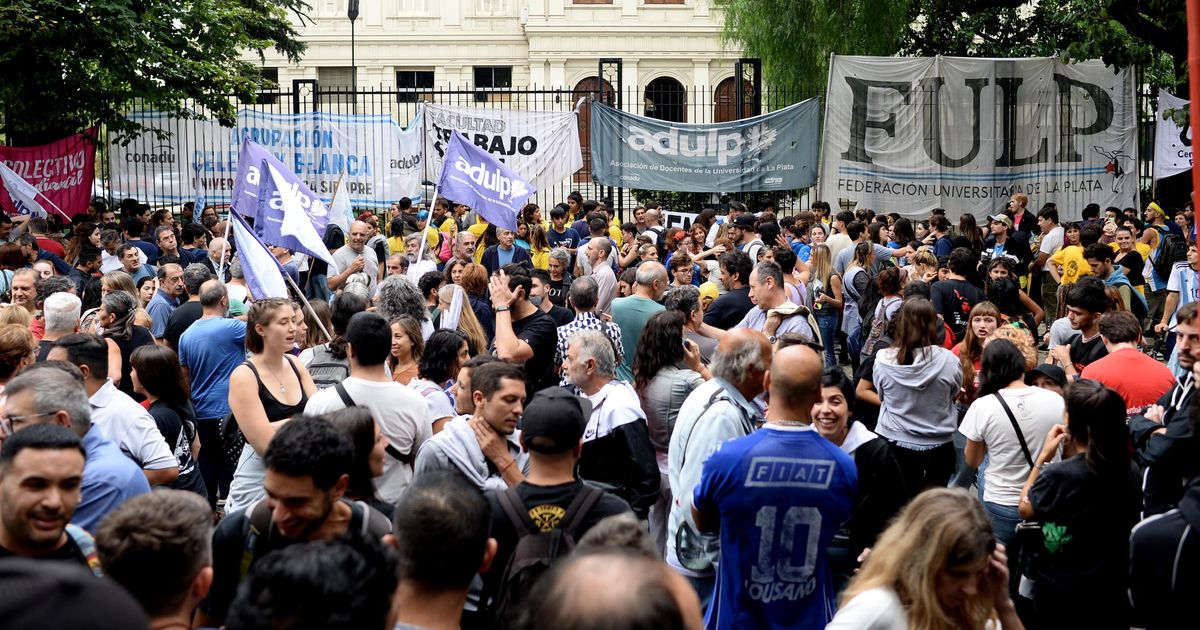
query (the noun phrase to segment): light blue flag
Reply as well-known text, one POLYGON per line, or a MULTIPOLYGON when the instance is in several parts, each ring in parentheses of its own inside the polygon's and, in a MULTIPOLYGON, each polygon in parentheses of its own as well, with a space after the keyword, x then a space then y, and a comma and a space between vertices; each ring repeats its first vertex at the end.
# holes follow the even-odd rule
POLYGON ((500 228, 516 231, 516 215, 529 198, 538 191, 518 174, 489 153, 469 143, 461 135, 454 133, 451 137, 445 156, 438 184, 438 195, 459 203, 465 203, 485 219, 500 228))
POLYGON ((274 256, 250 226, 235 212, 230 211, 231 227, 237 247, 237 253, 249 292, 255 300, 273 297, 287 298, 289 296, 283 270, 274 256))

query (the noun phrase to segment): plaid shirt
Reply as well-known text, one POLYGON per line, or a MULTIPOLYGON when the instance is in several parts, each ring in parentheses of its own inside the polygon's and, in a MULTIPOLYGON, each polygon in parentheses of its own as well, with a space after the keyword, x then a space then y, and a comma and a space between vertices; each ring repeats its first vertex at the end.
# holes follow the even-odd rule
POLYGON ((573 321, 557 329, 557 348, 555 362, 559 364, 565 363, 570 339, 575 333, 584 330, 595 330, 605 333, 614 345, 615 357, 618 364, 623 361, 623 352, 622 337, 620 327, 612 322, 607 322, 601 319, 593 312, 578 313, 573 321))

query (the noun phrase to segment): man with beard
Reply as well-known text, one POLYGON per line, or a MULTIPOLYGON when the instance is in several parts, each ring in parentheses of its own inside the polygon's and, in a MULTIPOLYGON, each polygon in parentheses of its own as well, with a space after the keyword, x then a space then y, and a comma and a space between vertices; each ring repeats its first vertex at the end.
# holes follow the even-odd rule
POLYGON ((244 510, 227 515, 219 524, 213 536, 213 585, 197 616, 197 626, 218 626, 223 623, 239 584, 254 563, 270 552, 299 543, 338 539, 348 535, 362 535, 378 539, 390 532, 390 523, 387 517, 362 502, 352 502, 343 498, 349 483, 349 472, 354 463, 353 449, 348 438, 323 418, 304 416, 291 420, 277 431, 264 454, 266 498, 244 510))

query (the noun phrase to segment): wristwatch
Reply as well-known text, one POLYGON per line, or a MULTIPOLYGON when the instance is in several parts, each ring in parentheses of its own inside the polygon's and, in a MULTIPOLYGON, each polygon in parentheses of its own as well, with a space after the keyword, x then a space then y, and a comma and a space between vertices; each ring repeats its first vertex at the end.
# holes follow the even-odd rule
POLYGON ((508 311, 510 310, 510 306, 500 306, 502 307, 497 307, 493 309, 495 313, 508 311))
POLYGON ((778 337, 774 335, 768 336, 768 340, 770 344, 774 344, 778 341, 778 337))

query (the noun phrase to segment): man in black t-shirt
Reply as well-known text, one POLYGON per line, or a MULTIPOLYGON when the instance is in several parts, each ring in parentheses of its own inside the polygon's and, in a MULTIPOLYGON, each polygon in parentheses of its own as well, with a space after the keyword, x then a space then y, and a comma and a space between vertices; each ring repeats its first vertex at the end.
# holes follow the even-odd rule
MULTIPOLYGON (((92 538, 84 530, 68 525, 80 500, 86 453, 79 437, 66 427, 51 423, 26 425, 5 440, 0 458, 0 558, 18 556, 36 559, 72 562, 89 567, 87 552, 81 550, 80 541, 87 547, 92 546, 92 538)), ((12 417, 18 422, 28 422, 28 418, 12 417)))
POLYGON ((957 342, 962 340, 969 322, 969 312, 977 304, 987 299, 981 289, 965 280, 975 267, 974 256, 968 248, 957 248, 949 255, 948 266, 949 273, 946 279, 934 283, 930 290, 930 300, 953 332, 957 342))
MULTIPOLYGON (((590 401, 557 387, 538 393, 525 408, 521 438, 522 445, 530 455, 530 470, 524 481, 505 492, 516 493, 530 520, 542 533, 561 527, 568 508, 584 488, 584 483, 574 473, 583 448, 583 434, 592 410, 590 401)), ((489 602, 498 592, 506 569, 519 539, 518 532, 503 508, 496 492, 489 492, 488 499, 492 514, 491 535, 497 542, 497 551, 490 570, 484 576, 485 583, 483 602, 489 602)), ((604 492, 582 519, 573 536, 576 542, 593 526, 605 517, 630 511, 630 506, 618 497, 604 492)))
POLYGON ((337 539, 358 534, 380 539, 391 531, 389 518, 361 502, 351 502, 343 498, 349 483, 349 472, 354 464, 354 454, 349 439, 324 418, 304 416, 293 419, 280 428, 270 442, 263 459, 266 470, 264 481, 267 498, 243 510, 227 515, 214 531, 212 547, 213 571, 212 587, 197 616, 197 626, 219 626, 224 622, 239 585, 252 565, 270 552, 298 543, 337 539))
POLYGON ((1108 352, 1099 331, 1099 322, 1102 315, 1108 310, 1109 302, 1102 280, 1094 276, 1085 276, 1075 283, 1067 293, 1065 300, 1067 307, 1067 316, 1074 330, 1079 330, 1081 334, 1071 340, 1070 344, 1057 346, 1050 353, 1050 358, 1055 363, 1062 366, 1069 379, 1075 380, 1086 365, 1106 356, 1108 352))
POLYGON ((704 323, 722 330, 730 330, 736 326, 755 305, 749 296, 749 278, 754 264, 748 255, 743 252, 735 250, 722 254, 719 260, 721 279, 727 291, 712 302, 704 314, 704 323))
POLYGON ((200 291, 203 284, 214 277, 212 272, 205 265, 198 263, 192 263, 185 268, 183 274, 183 281, 188 299, 173 311, 168 319, 163 337, 172 349, 178 351, 178 343, 181 336, 189 327, 203 316, 203 308, 200 302, 200 291))
POLYGON ((553 369, 557 340, 557 327, 551 317, 529 301, 533 283, 528 271, 520 264, 511 264, 506 266, 490 279, 489 290, 495 318, 494 354, 500 359, 517 364, 523 364, 525 368, 527 399, 531 399, 534 393, 557 384, 558 379, 553 369))

